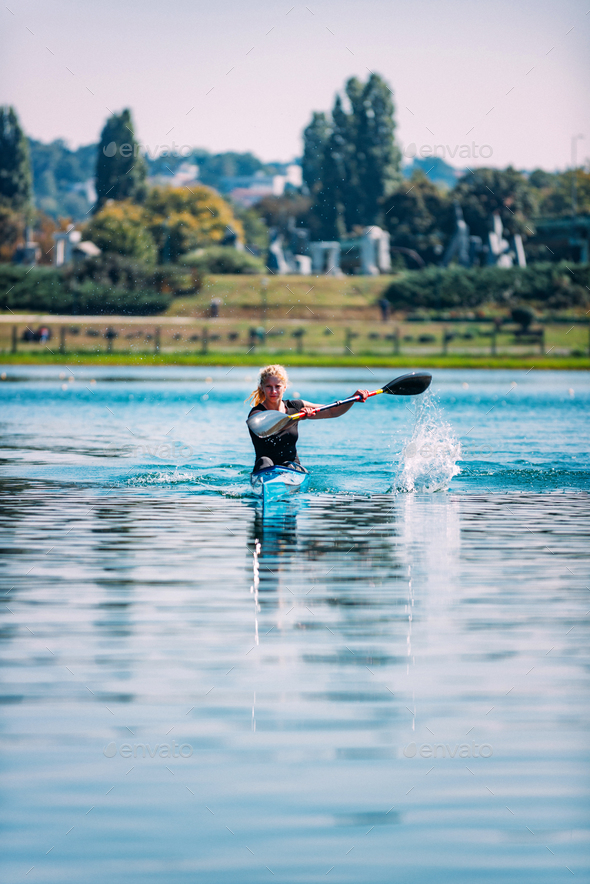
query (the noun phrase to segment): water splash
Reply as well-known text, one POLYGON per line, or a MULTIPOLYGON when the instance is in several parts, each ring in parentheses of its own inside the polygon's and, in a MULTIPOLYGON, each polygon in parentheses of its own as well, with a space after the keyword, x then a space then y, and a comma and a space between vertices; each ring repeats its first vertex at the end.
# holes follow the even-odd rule
POLYGON ((190 473, 177 470, 173 471, 161 470, 163 471, 153 471, 130 476, 126 479, 125 484, 138 487, 153 486, 170 486, 186 484, 198 485, 203 484, 200 477, 190 473))
POLYGON ((461 455, 461 447, 450 425, 444 419, 434 396, 430 393, 417 400, 415 413, 416 419, 411 439, 403 448, 394 483, 394 491, 407 493, 419 491, 430 493, 446 490, 452 478, 460 472, 457 462, 461 455))

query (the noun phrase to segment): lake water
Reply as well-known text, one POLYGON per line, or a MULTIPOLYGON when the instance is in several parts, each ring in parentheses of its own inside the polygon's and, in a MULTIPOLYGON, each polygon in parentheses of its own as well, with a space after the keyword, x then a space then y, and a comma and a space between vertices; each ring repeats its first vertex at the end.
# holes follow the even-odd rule
MULTIPOLYGON (((252 453, 244 422, 254 373, 246 368, 80 368, 6 367, 0 384, 2 579, 2 881, 41 884, 251 884, 331 881, 355 884, 472 884, 478 882, 540 884, 589 879, 590 863, 588 710, 590 587, 589 375, 578 372, 434 371, 433 393, 418 400, 378 396, 338 420, 301 424, 299 453, 312 475, 308 493, 263 514, 248 490, 252 453)), ((395 370, 293 370, 291 393, 322 403, 390 380, 395 370)))

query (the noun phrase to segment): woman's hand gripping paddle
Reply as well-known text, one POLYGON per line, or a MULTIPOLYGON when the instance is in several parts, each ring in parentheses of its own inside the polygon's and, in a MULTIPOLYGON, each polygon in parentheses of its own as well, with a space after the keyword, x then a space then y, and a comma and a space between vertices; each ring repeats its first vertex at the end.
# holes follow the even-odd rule
MULTIPOLYGON (((248 427, 253 433, 262 438, 278 434, 286 428, 290 423, 312 415, 302 412, 291 415, 287 415, 279 411, 269 410, 255 413, 247 421, 248 427)), ((431 374, 424 372, 420 373, 412 372, 393 380, 380 389, 368 393, 369 397, 385 393, 393 395, 417 395, 423 393, 430 385, 432 378, 431 374)), ((361 396, 356 395, 346 399, 316 408, 311 414, 316 414, 344 404, 361 401, 361 396)))

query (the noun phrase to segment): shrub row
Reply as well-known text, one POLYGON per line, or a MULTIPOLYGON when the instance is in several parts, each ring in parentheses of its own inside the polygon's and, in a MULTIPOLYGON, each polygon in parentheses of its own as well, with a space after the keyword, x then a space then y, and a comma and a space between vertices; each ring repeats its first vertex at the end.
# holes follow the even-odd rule
POLYGON ((202 274, 259 274, 265 272, 265 264, 261 259, 246 251, 238 252, 235 248, 220 246, 212 246, 207 248, 201 249, 186 255, 181 259, 183 263, 196 269, 202 274))
POLYGON ((535 263, 526 268, 465 268, 459 267, 439 268, 431 267, 421 271, 408 271, 389 285, 384 294, 394 307, 400 309, 415 308, 438 309, 461 308, 475 308, 487 303, 506 304, 512 306, 524 302, 535 302, 550 308, 560 309, 590 304, 590 265, 562 263, 535 263))
POLYGON ((130 287, 129 281, 122 277, 113 282, 105 273, 92 273, 90 268, 80 267, 60 269, 41 267, 30 268, 0 263, 0 309, 8 309, 14 312, 37 312, 80 315, 88 314, 151 315, 163 312, 170 304, 175 291, 159 291, 152 280, 142 280, 130 287))

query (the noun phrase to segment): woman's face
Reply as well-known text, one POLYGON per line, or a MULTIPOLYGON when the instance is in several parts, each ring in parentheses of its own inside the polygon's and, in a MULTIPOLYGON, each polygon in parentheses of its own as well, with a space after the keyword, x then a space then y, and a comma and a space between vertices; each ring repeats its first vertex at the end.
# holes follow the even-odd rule
POLYGON ((266 401, 273 403, 279 403, 281 400, 286 387, 278 377, 270 375, 266 378, 262 386, 266 401))

